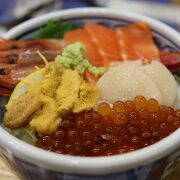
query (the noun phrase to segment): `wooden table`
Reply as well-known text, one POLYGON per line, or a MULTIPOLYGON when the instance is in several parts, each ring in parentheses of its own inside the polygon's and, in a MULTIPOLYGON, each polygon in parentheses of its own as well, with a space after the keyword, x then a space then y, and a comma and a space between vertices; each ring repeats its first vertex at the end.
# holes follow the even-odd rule
MULTIPOLYGON (((12 172, 4 163, 0 157, 0 180, 21 180, 16 176, 12 173, 12 172)), ((180 166, 178 167, 177 167, 175 171, 167 178, 164 180, 179 180, 180 178, 180 166)))

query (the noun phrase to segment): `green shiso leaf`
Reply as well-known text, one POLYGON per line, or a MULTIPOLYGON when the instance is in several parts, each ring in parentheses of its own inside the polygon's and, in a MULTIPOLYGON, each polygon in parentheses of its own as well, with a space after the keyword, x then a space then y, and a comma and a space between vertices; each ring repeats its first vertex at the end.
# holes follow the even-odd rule
POLYGON ((63 38, 65 33, 68 31, 79 28, 80 27, 76 24, 67 22, 63 22, 63 20, 59 20, 55 21, 50 20, 44 27, 40 28, 40 29, 35 36, 35 39, 59 39, 63 38))

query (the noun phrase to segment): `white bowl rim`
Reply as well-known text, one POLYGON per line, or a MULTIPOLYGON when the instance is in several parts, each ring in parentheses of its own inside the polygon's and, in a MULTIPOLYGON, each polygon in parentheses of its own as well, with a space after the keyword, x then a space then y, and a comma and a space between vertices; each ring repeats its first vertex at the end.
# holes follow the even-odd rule
MULTIPOLYGON (((87 174, 92 175, 112 173, 119 172, 150 163, 156 160, 163 158, 176 150, 180 147, 180 128, 166 138, 154 144, 143 149, 138 150, 133 152, 120 155, 111 156, 105 157, 83 157, 64 155, 58 154, 51 152, 46 151, 28 144, 18 139, 10 134, 0 126, 0 143, 3 148, 7 150, 20 159, 27 162, 38 165, 47 169, 62 172, 72 173, 79 174, 87 174)), ((38 26, 46 22, 50 19, 57 19, 61 17, 67 18, 70 17, 81 17, 86 15, 94 16, 107 17, 119 17, 129 19, 136 21, 144 21, 160 31, 165 32, 168 37, 174 42, 180 45, 180 37, 179 33, 174 30, 166 25, 158 21, 140 14, 118 10, 103 8, 78 8, 76 9, 64 10, 51 13, 32 19, 17 26, 5 34, 4 37, 8 39, 13 38, 26 31, 33 27, 38 26)))

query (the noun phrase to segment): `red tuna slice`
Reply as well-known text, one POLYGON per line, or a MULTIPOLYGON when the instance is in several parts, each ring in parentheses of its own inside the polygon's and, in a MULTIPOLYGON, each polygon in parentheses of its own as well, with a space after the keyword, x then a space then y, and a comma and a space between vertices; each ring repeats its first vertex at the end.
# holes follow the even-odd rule
POLYGON ((76 29, 78 30, 73 30, 66 33, 65 34, 64 38, 67 44, 71 44, 77 42, 82 42, 87 47, 87 51, 85 56, 89 61, 92 65, 97 66, 102 66, 103 64, 102 58, 98 52, 96 47, 94 45, 88 32, 84 29, 76 29))
POLYGON ((120 49, 121 57, 124 60, 132 60, 141 59, 147 63, 152 61, 153 60, 158 60, 160 59, 159 55, 159 51, 153 40, 151 31, 148 25, 144 23, 135 23, 126 27, 116 28, 115 33, 116 31, 116 36, 117 36, 120 49))
POLYGON ((164 65, 169 66, 180 65, 180 52, 161 52, 160 55, 161 61, 164 65))
POLYGON ((168 69, 172 71, 179 71, 180 69, 180 52, 161 52, 160 55, 160 59, 162 63, 166 66, 167 66, 168 69))
POLYGON ((119 46, 118 43, 115 33, 111 29, 106 27, 102 25, 96 24, 87 24, 84 26, 87 31, 91 37, 91 38, 95 45, 98 50, 98 51, 103 59, 103 63, 107 68, 109 65, 109 61, 113 61, 120 60, 119 46))

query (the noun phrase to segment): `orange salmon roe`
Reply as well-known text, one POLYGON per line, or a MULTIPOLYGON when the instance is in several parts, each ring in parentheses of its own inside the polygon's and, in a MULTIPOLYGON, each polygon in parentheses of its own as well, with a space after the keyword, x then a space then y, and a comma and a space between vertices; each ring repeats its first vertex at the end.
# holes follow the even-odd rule
POLYGON ((96 111, 94 110, 85 111, 75 114, 75 112, 64 117, 57 131, 50 135, 40 136, 37 143, 38 146, 49 151, 53 151, 62 154, 66 154, 84 156, 107 156, 116 154, 120 154, 136 150, 150 145, 164 138, 180 127, 180 110, 174 110, 173 108, 161 105, 161 107, 155 99, 146 100, 146 98, 142 96, 138 96, 132 101, 123 102, 119 101, 115 102, 111 109, 110 105, 104 102, 99 104, 96 111))
POLYGON ((136 110, 138 110, 142 108, 147 106, 147 101, 145 97, 143 96, 136 96, 134 99, 134 104, 136 108, 136 110))
POLYGON ((109 104, 105 102, 102 102, 102 103, 98 105, 98 109, 97 109, 100 115, 101 114, 103 116, 108 115, 110 111, 110 109, 111 109, 109 104))
POLYGON ((118 101, 113 104, 113 109, 117 112, 125 112, 126 109, 125 104, 125 103, 121 101, 118 101))
POLYGON ((157 112, 159 109, 159 105, 157 100, 153 99, 149 99, 147 103, 147 108, 149 112, 157 112))

